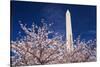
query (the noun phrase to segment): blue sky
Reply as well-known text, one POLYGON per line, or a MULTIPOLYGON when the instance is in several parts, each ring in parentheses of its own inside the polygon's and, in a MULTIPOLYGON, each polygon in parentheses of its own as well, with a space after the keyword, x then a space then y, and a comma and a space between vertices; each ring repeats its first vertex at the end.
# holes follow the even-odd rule
POLYGON ((23 24, 27 24, 29 26, 34 22, 35 24, 40 25, 41 19, 45 19, 45 23, 50 24, 50 23, 54 23, 51 29, 54 30, 54 31, 59 33, 65 35, 66 30, 64 29, 66 28, 65 25, 65 14, 67 10, 68 9, 69 9, 71 13, 72 23, 72 28, 74 40, 78 35, 81 35, 82 38, 87 39, 96 38, 96 6, 83 5, 79 5, 65 4, 45 3, 36 2, 32 2, 16 1, 11 1, 11 40, 16 40, 16 37, 18 37, 18 33, 20 30, 23 34, 23 32, 20 27, 19 22, 20 20, 23 24))

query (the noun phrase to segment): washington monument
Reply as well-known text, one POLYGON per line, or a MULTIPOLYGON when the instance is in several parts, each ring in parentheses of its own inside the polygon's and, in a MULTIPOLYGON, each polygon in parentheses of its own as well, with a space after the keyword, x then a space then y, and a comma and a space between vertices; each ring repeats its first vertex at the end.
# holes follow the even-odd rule
POLYGON ((72 30, 71 19, 71 15, 69 10, 67 10, 66 15, 66 41, 67 51, 69 52, 73 51, 73 41, 72 30))

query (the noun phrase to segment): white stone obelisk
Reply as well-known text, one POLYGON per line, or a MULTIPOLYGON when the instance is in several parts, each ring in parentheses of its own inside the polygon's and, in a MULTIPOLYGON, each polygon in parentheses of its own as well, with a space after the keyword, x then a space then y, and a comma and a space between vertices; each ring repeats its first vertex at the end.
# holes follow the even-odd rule
POLYGON ((72 32, 71 19, 71 15, 69 10, 67 10, 66 15, 66 39, 67 51, 69 52, 73 51, 73 39, 72 32))

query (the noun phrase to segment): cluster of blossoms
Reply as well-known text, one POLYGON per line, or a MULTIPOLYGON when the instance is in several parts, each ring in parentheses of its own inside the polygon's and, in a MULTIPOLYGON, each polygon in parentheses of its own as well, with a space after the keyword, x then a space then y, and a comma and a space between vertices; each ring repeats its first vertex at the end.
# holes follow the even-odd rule
POLYGON ((32 24, 31 28, 27 28, 26 25, 20 24, 22 30, 23 30, 26 35, 21 38, 20 39, 15 41, 11 41, 11 52, 15 53, 13 54, 15 55, 11 56, 11 65, 13 66, 17 66, 34 65, 38 65, 43 64, 41 65, 48 64, 53 64, 64 63, 79 62, 83 62, 96 61, 96 47, 92 47, 95 45, 96 45, 96 40, 90 40, 86 42, 84 41, 80 41, 80 39, 78 38, 75 40, 73 44, 76 46, 72 47, 75 49, 73 51, 69 53, 68 51, 67 53, 66 46, 67 48, 66 42, 62 40, 63 35, 59 35, 53 31, 49 31, 49 29, 48 29, 52 24, 47 25, 46 23, 41 23, 44 24, 40 27, 34 24, 32 24), (49 38, 48 35, 49 35, 52 34, 52 38, 49 38))

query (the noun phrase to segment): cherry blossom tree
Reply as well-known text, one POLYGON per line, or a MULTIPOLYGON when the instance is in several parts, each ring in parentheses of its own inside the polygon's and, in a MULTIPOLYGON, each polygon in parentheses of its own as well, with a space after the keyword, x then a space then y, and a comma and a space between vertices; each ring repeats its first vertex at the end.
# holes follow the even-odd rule
MULTIPOLYGON (((35 64, 33 65, 42 64, 48 64, 57 63, 61 63, 65 62, 61 59, 63 59, 64 52, 63 54, 64 42, 62 41, 62 37, 61 35, 57 35, 57 33, 52 32, 54 31, 49 31, 47 25, 48 24, 43 23, 43 26, 41 27, 35 26, 37 25, 32 24, 32 27, 31 28, 27 28, 26 25, 20 24, 21 27, 24 32, 25 32, 26 36, 25 35, 23 39, 20 39, 16 41, 11 41, 11 51, 15 52, 15 56, 12 56, 11 59, 12 65, 31 65, 35 64), (53 37, 51 38, 48 37, 49 34, 53 34, 53 37)), ((51 26, 51 24, 48 25, 51 26)))
POLYGON ((83 40, 82 42, 78 36, 78 40, 77 38, 74 42, 74 50, 70 53, 66 52, 66 53, 65 57, 66 55, 65 59, 66 57, 66 62, 72 63, 71 62, 73 63, 78 62, 90 62, 98 60, 96 58, 96 45, 95 47, 96 43, 96 40, 91 40, 85 41, 83 40))

